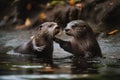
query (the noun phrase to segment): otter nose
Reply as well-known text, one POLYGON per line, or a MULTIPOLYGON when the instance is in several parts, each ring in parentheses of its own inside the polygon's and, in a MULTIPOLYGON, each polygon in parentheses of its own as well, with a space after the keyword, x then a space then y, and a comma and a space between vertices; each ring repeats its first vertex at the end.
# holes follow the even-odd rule
POLYGON ((68 32, 69 30, 71 30, 66 28, 65 31, 68 32))

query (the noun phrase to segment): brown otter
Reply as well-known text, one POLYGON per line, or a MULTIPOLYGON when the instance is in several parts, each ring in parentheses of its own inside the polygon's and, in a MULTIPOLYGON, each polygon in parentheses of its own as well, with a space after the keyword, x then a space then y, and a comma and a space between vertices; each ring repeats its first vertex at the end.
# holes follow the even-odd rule
POLYGON ((69 52, 71 53, 76 57, 92 58, 95 57, 102 57, 101 51, 97 41, 95 38, 94 34, 91 28, 90 27, 85 21, 81 20, 75 20, 73 21, 72 21, 68 23, 66 28, 65 29, 66 34, 72 37, 70 41, 64 41, 55 37, 54 40, 55 41, 58 43, 59 43, 60 47, 64 49, 64 50, 69 52))
POLYGON ((53 37, 59 32, 59 28, 57 24, 58 23, 52 22, 46 22, 40 25, 38 30, 37 31, 37 32, 33 37, 31 40, 26 43, 25 43, 22 45, 21 45, 14 49, 14 52, 18 53, 27 54, 33 54, 37 56, 39 58, 43 58, 47 61, 45 62, 49 61, 49 63, 52 59, 53 47, 53 37))

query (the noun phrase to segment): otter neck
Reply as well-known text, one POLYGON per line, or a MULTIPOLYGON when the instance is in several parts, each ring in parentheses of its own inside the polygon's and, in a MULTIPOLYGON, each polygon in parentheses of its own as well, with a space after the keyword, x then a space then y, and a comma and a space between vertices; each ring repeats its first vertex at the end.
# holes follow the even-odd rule
POLYGON ((93 43, 90 41, 95 41, 95 39, 92 35, 91 37, 91 33, 90 35, 86 35, 82 37, 73 37, 71 43, 72 41, 72 45, 73 47, 77 47, 76 50, 80 50, 78 51, 84 53, 84 51, 87 51, 91 45, 93 43), (83 48, 83 46, 84 46, 84 47, 83 48))
POLYGON ((94 34, 89 32, 89 33, 84 34, 80 35, 79 34, 74 36, 74 39, 76 40, 80 40, 91 39, 89 38, 93 39, 94 38, 94 34))

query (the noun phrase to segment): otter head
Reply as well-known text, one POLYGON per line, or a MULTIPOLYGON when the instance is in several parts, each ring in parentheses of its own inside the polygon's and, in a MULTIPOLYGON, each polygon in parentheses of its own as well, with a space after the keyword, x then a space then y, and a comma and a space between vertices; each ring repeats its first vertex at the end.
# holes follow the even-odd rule
POLYGON ((54 36, 59 33, 60 29, 58 26, 58 24, 54 22, 46 22, 40 25, 40 32, 44 34, 48 34, 52 36, 54 36))
POLYGON ((82 20, 75 20, 70 22, 69 22, 66 27, 65 30, 66 34, 70 36, 79 37, 85 36, 87 33, 91 33, 92 30, 86 22, 82 20))

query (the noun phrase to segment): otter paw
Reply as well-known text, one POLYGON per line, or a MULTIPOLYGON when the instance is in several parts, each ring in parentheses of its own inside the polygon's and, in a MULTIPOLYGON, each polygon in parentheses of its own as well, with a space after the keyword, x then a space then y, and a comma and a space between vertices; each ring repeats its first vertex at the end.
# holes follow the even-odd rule
POLYGON ((39 47, 35 46, 34 45, 34 50, 36 50, 40 52, 41 51, 45 48, 45 45, 39 47))
POLYGON ((88 58, 92 57, 92 54, 90 52, 86 52, 85 56, 83 57, 88 58))

